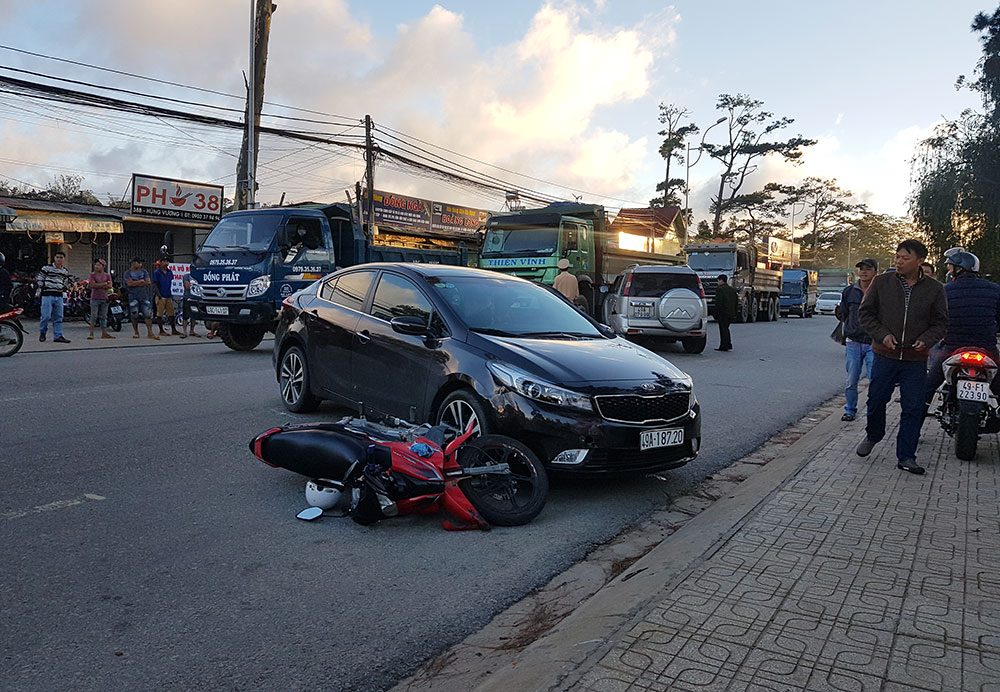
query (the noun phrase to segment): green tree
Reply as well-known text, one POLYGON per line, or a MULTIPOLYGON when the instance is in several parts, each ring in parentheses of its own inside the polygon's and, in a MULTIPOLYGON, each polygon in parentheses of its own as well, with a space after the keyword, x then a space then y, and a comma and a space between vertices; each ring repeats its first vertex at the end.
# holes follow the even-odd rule
POLYGON ((788 200, 784 194, 784 187, 776 183, 768 183, 762 190, 733 197, 729 204, 730 215, 725 235, 751 243, 756 243, 767 236, 787 234, 784 221, 788 204, 788 200))
POLYGON ((684 178, 671 178, 671 163, 679 164, 685 161, 683 153, 687 137, 698 132, 699 128, 693 123, 681 124, 690 114, 690 110, 671 104, 660 103, 658 121, 666 127, 658 132, 663 139, 658 151, 666 164, 665 179, 656 185, 656 189, 661 195, 650 200, 650 207, 681 206, 680 192, 684 189, 686 182, 684 178))
POLYGON ((812 257, 814 262, 819 262, 824 255, 828 255, 849 223, 867 211, 865 205, 855 200, 852 192, 839 187, 834 179, 824 179, 809 177, 796 186, 779 186, 780 191, 784 194, 787 205, 801 205, 804 220, 792 230, 805 229, 805 233, 800 240, 807 256, 812 257))
POLYGON ((815 144, 817 140, 807 139, 799 135, 782 141, 773 141, 769 138, 776 132, 790 126, 795 120, 786 117, 775 118, 773 113, 763 110, 763 102, 742 94, 721 94, 715 108, 723 112, 726 118, 728 135, 723 144, 703 143, 704 150, 722 166, 718 190, 711 203, 714 213, 713 229, 718 233, 721 227, 723 215, 731 211, 734 203, 749 175, 756 171, 761 160, 768 156, 778 156, 791 163, 798 163, 803 153, 802 148, 815 144))

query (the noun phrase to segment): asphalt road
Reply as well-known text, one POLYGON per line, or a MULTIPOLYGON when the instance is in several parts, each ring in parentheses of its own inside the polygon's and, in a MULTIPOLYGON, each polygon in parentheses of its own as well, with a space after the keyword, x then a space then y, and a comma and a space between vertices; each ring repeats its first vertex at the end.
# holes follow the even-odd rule
MULTIPOLYGON (((693 376, 704 416, 702 456, 688 467, 654 478, 588 482, 553 482, 548 506, 532 525, 489 532, 445 532, 434 517, 398 518, 367 529, 340 518, 304 523, 293 517, 305 505, 302 478, 261 464, 247 450, 248 439, 268 427, 300 419, 281 408, 267 349, 238 354, 216 344, 18 354, 0 362, 0 686, 15 690, 314 690, 380 690, 392 685, 425 659, 483 626, 494 614, 578 560, 590 550, 746 452, 842 389, 843 350, 826 337, 835 324, 830 317, 733 326, 734 352, 688 355, 676 350, 663 353, 693 376)), ((334 419, 338 412, 324 407, 314 418, 334 419)), ((708 349, 718 345, 714 323, 708 349)))

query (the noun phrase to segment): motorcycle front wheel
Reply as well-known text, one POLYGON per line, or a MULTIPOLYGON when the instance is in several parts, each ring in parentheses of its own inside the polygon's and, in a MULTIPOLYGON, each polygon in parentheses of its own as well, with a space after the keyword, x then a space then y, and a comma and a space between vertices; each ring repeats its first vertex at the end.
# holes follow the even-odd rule
POLYGON ((475 475, 458 482, 459 487, 471 503, 488 523, 498 526, 513 526, 527 524, 540 513, 547 501, 548 481, 544 467, 532 451, 517 440, 501 435, 483 435, 469 441, 460 449, 458 462, 466 469, 503 463, 508 464, 510 472, 475 475))
POLYGON ((8 357, 13 355, 19 351, 23 343, 23 334, 14 323, 4 320, 0 322, 0 357, 8 357))

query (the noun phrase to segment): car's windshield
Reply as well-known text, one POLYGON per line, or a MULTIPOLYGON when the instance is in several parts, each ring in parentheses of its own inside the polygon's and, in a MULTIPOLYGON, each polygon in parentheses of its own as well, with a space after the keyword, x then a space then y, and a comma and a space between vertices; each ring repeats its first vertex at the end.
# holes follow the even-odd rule
POLYGON ((782 289, 782 295, 789 296, 798 297, 802 295, 802 285, 801 281, 784 281, 782 289))
POLYGON ((828 292, 830 293, 824 293, 820 296, 819 300, 832 301, 838 301, 842 296, 838 293, 828 292))
POLYGON ((578 311, 545 288, 526 282, 500 278, 494 279, 482 277, 443 277, 429 279, 432 288, 451 305, 468 328, 482 333, 509 336, 544 336, 557 337, 561 335, 592 337, 603 337, 596 327, 578 311))
POLYGON ((488 231, 485 238, 482 255, 485 257, 503 255, 552 255, 556 250, 558 239, 558 229, 554 227, 520 227, 516 228, 493 228, 488 231))
POLYGON ((275 234, 278 223, 282 217, 278 214, 251 214, 223 218, 211 232, 202 245, 206 249, 247 249, 257 251, 265 251, 269 249, 275 234))
POLYGON ((721 252, 692 252, 688 254, 688 264, 692 269, 705 271, 708 270, 731 271, 734 267, 734 263, 735 257, 733 253, 721 252))

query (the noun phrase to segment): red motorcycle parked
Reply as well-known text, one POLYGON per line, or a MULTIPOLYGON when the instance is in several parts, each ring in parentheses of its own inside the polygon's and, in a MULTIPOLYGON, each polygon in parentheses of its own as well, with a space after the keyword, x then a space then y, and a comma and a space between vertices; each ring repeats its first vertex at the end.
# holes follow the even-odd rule
POLYGON ((338 422, 283 426, 265 431, 252 440, 249 446, 254 455, 272 467, 284 468, 309 478, 305 494, 311 506, 297 516, 312 521, 335 507, 344 497, 349 498, 349 508, 340 516, 350 516, 358 523, 367 525, 392 516, 407 514, 428 514, 444 509, 458 522, 442 522, 447 530, 490 529, 490 525, 511 526, 529 523, 542 509, 547 499, 548 482, 544 468, 530 449, 512 438, 498 435, 486 435, 470 439, 474 431, 471 427, 460 434, 444 426, 389 426, 347 417, 338 422))
POLYGON ((23 343, 23 335, 27 333, 20 322, 19 317, 24 311, 20 308, 14 308, 8 312, 0 313, 0 357, 8 357, 13 355, 19 351, 23 343))

